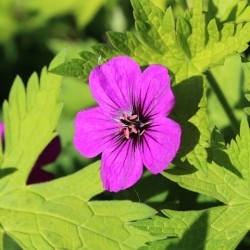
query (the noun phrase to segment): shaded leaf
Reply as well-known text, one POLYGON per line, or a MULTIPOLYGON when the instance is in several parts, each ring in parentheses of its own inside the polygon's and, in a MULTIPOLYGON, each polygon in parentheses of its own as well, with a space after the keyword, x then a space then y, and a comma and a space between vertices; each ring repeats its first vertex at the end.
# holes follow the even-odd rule
POLYGON ((199 170, 191 171, 190 167, 176 167, 163 173, 163 175, 176 182, 181 186, 187 189, 214 197, 226 205, 198 211, 188 211, 182 212, 167 210, 161 210, 166 217, 155 216, 149 219, 134 223, 135 227, 151 233, 151 235, 157 236, 162 238, 162 240, 148 243, 149 245, 140 249, 186 249, 220 249, 234 249, 245 235, 250 229, 250 222, 249 218, 250 210, 250 199, 249 170, 250 149, 249 138, 250 134, 248 121, 244 118, 241 124, 240 134, 235 141, 233 140, 228 148, 226 148, 217 130, 214 130, 212 140, 213 144, 211 149, 212 153, 211 162, 208 162, 208 171, 206 176, 199 170))

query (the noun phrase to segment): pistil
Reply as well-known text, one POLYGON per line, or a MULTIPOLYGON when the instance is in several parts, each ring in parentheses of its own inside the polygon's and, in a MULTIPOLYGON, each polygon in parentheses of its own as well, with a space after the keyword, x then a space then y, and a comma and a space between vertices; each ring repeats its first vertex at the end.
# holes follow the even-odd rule
POLYGON ((129 139, 131 134, 139 134, 140 136, 144 133, 145 129, 146 128, 142 128, 150 123, 149 122, 145 123, 142 123, 139 118, 139 116, 135 114, 131 115, 130 115, 126 112, 124 112, 122 116, 119 117, 120 129, 119 129, 121 133, 123 133, 126 139, 129 139))

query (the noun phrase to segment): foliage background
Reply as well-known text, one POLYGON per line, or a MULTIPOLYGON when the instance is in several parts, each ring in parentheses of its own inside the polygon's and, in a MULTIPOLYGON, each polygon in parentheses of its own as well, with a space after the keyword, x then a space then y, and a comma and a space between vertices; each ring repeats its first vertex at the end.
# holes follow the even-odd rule
MULTIPOLYGON (((7 98, 12 84, 17 74, 22 78, 25 84, 34 71, 40 72, 44 65, 48 65, 59 51, 66 49, 66 56, 67 60, 78 57, 79 52, 85 50, 91 50, 91 46, 97 43, 108 43, 105 31, 123 32, 129 30, 134 32, 134 20, 130 0, 101 0, 83 1, 77 0, 43 1, 30 0, 26 1, 12 0, 1 0, 0 5, 0 76, 1 82, 0 103, 7 98)), ((184 211, 203 209, 223 204, 213 198, 187 190, 160 175, 154 176, 145 171, 144 176, 134 187, 116 194, 105 192, 93 198, 93 200, 126 200, 143 202, 158 210, 163 209, 186 210, 184 211)), ((226 59, 224 66, 217 66, 212 71, 213 76, 220 87, 223 94, 226 98, 236 118, 236 127, 232 124, 212 88, 208 88, 208 103, 209 119, 211 131, 215 124, 222 132, 226 142, 230 142, 238 132, 240 121, 244 115, 243 109, 247 104, 244 94, 246 90, 240 56, 235 55, 226 59)), ((87 85, 80 79, 67 77, 63 81, 60 99, 64 101, 64 109, 57 129, 62 141, 62 152, 56 162, 46 167, 50 171, 59 177, 73 173, 97 159, 84 159, 77 153, 72 144, 73 128, 73 118, 78 110, 95 105, 87 85)), ((153 0, 158 7, 164 9, 171 3, 175 16, 181 16, 188 5, 192 4, 192 1, 179 1, 177 5, 175 1, 165 0, 153 0)), ((237 249, 250 249, 250 238, 247 234, 237 249)), ((216 17, 222 20, 227 15, 221 11, 216 17)), ((241 56, 247 58, 249 57, 249 48, 241 56)), ((233 5, 238 1, 227 1, 228 5, 233 5)), ((14 244, 13 249, 17 246, 9 239, 6 244, 14 244)))
MULTIPOLYGON (((78 56, 78 53, 83 50, 90 50, 90 46, 100 42, 106 42, 105 30, 122 31, 132 28, 133 24, 132 8, 129 1, 110 0, 76 1, 67 0, 59 1, 33 1, 5 0, 0 2, 0 69, 1 82, 0 103, 7 98, 12 84, 17 74, 19 75, 25 83, 34 71, 39 72, 46 65, 48 66, 55 55, 65 48, 67 51, 66 60, 78 56)), ((60 155, 63 159, 59 159, 57 167, 57 175, 60 176, 73 172, 81 166, 73 163, 73 159, 67 159, 72 152, 77 159, 78 155, 72 146, 71 140, 73 133, 73 118, 77 111, 95 104, 87 85, 80 80, 69 78, 63 81, 61 97, 64 102, 64 108, 61 122, 58 128, 62 135, 61 137, 63 146, 68 145, 67 149, 64 147, 67 156, 60 155), (60 160, 69 161, 68 165, 74 166, 73 169, 66 168, 66 169, 60 167, 60 160)))

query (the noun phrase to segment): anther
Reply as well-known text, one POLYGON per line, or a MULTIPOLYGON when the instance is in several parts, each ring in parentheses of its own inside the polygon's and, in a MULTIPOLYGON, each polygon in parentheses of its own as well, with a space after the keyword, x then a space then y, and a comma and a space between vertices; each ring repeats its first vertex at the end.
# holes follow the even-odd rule
POLYGON ((133 115, 129 117, 129 120, 133 120, 137 118, 139 116, 135 115, 133 115))

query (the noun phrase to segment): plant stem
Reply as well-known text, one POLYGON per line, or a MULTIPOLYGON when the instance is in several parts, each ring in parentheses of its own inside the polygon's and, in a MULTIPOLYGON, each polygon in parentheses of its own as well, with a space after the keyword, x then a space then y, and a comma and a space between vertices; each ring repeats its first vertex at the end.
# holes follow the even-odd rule
POLYGON ((237 133, 238 133, 239 129, 239 124, 233 112, 233 111, 224 95, 221 89, 217 83, 214 77, 210 71, 207 71, 206 74, 208 80, 211 86, 218 98, 231 123, 231 126, 234 132, 237 133))

